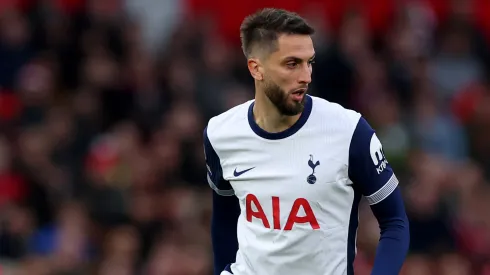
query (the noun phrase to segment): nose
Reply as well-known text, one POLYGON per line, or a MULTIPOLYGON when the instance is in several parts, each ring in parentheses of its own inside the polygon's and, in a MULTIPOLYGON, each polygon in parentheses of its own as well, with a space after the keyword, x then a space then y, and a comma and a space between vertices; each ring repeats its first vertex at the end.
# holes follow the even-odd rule
POLYGON ((306 65, 301 71, 298 80, 299 84, 307 84, 311 83, 311 78, 312 70, 311 66, 306 65))

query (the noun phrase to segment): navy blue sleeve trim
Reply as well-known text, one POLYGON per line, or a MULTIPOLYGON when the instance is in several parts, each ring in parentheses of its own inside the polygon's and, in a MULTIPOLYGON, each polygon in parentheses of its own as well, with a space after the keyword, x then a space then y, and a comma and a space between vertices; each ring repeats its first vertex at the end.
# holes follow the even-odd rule
POLYGON ((204 152, 206 161, 207 171, 207 179, 210 186, 217 193, 223 196, 231 196, 235 194, 229 182, 223 179, 223 173, 219 158, 210 141, 207 134, 207 127, 206 127, 203 134, 204 152))
POLYGON ((381 143, 373 130, 364 118, 361 117, 353 134, 351 141, 349 152, 349 177, 365 197, 371 205, 378 203, 389 195, 396 187, 398 182, 384 154, 381 143))
POLYGON ((218 275, 225 269, 227 265, 236 262, 236 254, 238 250, 237 229, 237 223, 240 212, 239 202, 236 196, 221 196, 213 192, 213 211, 211 225, 211 232, 214 261, 214 275, 218 275))
POLYGON ((213 209, 211 223, 211 233, 214 261, 214 274, 219 275, 225 268, 229 264, 235 262, 238 249, 237 230, 237 224, 240 213, 240 208, 238 200, 234 194, 233 190, 229 182, 223 179, 223 173, 219 158, 207 136, 207 126, 203 134, 204 151, 206 160, 207 172, 207 179, 209 184, 213 189, 213 209))

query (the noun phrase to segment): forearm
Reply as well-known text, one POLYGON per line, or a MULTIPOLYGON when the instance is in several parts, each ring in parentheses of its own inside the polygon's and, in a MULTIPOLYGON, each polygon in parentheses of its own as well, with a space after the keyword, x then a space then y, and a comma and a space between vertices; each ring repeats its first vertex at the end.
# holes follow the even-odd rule
POLYGON ((394 275, 399 274, 409 248, 410 236, 408 219, 405 212, 401 195, 400 190, 397 188, 393 193, 380 203, 371 206, 373 212, 379 222, 381 234, 377 250, 372 273, 374 275, 394 275))
POLYGON ((214 274, 219 275, 224 269, 226 265, 235 262, 236 254, 238 250, 237 231, 237 222, 240 210, 237 198, 234 196, 221 196, 213 192, 213 211, 211 225, 211 231, 212 243, 214 258, 214 274))

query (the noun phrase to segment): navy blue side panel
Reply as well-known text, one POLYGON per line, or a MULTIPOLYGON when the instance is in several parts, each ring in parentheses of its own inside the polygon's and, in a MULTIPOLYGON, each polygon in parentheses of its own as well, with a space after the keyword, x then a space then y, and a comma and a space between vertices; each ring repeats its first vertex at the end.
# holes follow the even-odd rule
POLYGON ((348 261, 347 271, 347 275, 354 275, 354 270, 353 265, 355 257, 356 245, 358 222, 359 205, 362 195, 354 186, 354 197, 353 204, 351 212, 350 217, 348 236, 348 253, 347 257, 348 261))

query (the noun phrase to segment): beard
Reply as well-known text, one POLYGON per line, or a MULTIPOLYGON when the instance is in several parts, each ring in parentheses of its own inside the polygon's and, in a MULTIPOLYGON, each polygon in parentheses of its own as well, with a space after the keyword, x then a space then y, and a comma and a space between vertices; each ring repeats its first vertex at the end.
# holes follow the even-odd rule
POLYGON ((289 101, 289 93, 285 91, 279 86, 275 83, 271 81, 266 81, 265 84, 264 91, 266 95, 269 99, 275 106, 279 110, 280 114, 287 116, 294 116, 300 114, 304 110, 304 106, 306 95, 306 93, 300 102, 294 101, 295 100, 289 101))

